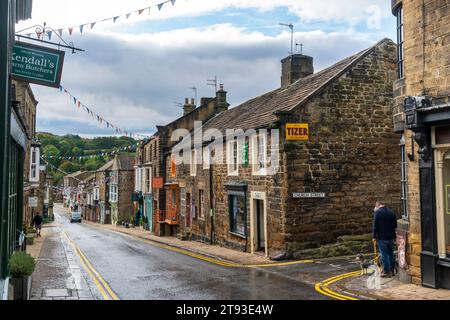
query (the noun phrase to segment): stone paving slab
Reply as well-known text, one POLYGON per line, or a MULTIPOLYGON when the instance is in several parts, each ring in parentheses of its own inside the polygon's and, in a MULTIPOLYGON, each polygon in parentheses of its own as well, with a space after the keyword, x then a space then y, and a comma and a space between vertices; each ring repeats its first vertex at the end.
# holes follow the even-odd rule
POLYGON ((41 248, 35 271, 32 277, 32 287, 31 300, 79 300, 83 297, 83 300, 94 300, 95 298, 87 282, 87 276, 84 275, 80 267, 76 262, 76 259, 72 249, 60 232, 59 228, 52 228, 47 231, 41 248))

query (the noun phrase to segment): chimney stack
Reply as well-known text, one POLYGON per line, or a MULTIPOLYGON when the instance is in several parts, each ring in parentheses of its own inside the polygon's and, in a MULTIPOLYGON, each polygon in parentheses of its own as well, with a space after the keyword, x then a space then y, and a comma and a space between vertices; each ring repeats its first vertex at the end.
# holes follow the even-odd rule
POLYGON ((227 93, 228 92, 224 91, 224 85, 222 84, 220 84, 219 89, 216 94, 217 102, 217 108, 219 113, 225 111, 229 110, 228 109, 229 104, 227 102, 227 93))
POLYGON ((313 61, 313 57, 308 56, 300 54, 294 54, 284 58, 281 62, 282 66, 281 85, 283 89, 288 87, 298 80, 306 77, 314 73, 313 61))
POLYGON ((184 114, 183 114, 184 116, 190 113, 196 109, 194 101, 193 97, 191 100, 191 105, 189 102, 189 98, 185 98, 185 103, 183 107, 184 114))

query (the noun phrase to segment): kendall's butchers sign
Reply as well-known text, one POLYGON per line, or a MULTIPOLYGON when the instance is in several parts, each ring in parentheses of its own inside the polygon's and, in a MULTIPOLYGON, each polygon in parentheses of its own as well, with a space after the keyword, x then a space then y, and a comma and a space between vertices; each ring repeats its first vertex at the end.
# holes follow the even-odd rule
POLYGON ((22 42, 16 42, 13 48, 12 57, 12 75, 15 79, 37 84, 57 88, 60 86, 60 82, 64 59, 65 52, 57 50, 22 42))

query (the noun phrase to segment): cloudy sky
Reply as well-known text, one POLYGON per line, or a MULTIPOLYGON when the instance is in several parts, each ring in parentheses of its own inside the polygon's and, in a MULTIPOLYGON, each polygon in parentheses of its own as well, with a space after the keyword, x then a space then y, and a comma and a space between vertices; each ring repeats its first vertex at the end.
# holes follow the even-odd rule
MULTIPOLYGON (((289 28, 280 26, 279 22, 295 24, 295 42, 304 44, 303 53, 314 57, 315 71, 320 70, 339 60, 366 48, 385 37, 395 40, 395 18, 390 14, 390 0, 176 0, 175 4, 166 3, 159 11, 157 5, 163 0, 33 0, 33 18, 16 26, 17 31, 45 22, 54 29, 64 28, 63 39, 86 51, 81 53, 66 53, 62 84, 83 103, 106 119, 130 132, 149 135, 154 132, 156 125, 163 125, 182 115, 182 109, 175 103, 182 103, 185 97, 195 97, 191 87, 197 86, 199 98, 215 96, 214 88, 205 83, 216 76, 228 92, 229 102, 233 107, 249 99, 279 87, 280 83, 280 60, 289 54, 290 46, 289 28), (92 30, 86 25, 81 35, 77 26, 71 36, 66 28, 121 15, 116 22, 108 21, 97 23, 92 30), (140 15, 134 13, 127 18, 124 14, 151 6, 140 15)), ((76 107, 67 95, 56 89, 33 85, 33 90, 39 101, 37 123, 38 130, 61 134, 72 133, 84 136, 113 135, 114 131, 99 125, 95 120, 76 107)), ((33 32, 34 28, 21 33, 33 32)))

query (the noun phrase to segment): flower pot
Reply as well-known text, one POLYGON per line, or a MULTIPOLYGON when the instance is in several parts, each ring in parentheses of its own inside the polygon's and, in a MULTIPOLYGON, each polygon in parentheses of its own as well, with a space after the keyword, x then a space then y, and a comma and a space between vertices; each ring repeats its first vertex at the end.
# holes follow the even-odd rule
POLYGON ((30 299, 31 291, 31 281, 32 277, 30 276, 24 276, 26 277, 17 278, 13 278, 11 279, 14 293, 13 294, 13 299, 16 300, 28 300, 30 299))

